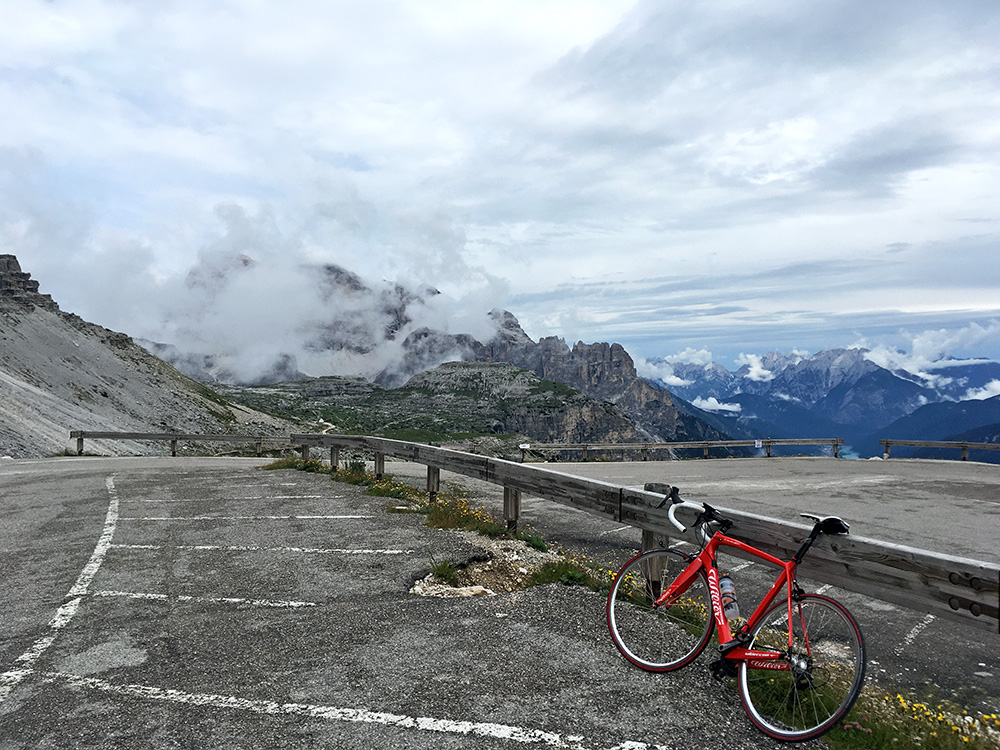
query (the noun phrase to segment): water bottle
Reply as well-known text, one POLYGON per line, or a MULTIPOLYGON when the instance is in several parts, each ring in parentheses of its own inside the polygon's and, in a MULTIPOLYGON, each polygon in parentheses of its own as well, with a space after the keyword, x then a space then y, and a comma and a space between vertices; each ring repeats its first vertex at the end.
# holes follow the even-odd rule
POLYGON ((721 576, 719 580, 719 585, 722 601, 724 614, 728 620, 738 619, 740 616, 739 608, 735 593, 735 587, 731 577, 727 574, 721 576))

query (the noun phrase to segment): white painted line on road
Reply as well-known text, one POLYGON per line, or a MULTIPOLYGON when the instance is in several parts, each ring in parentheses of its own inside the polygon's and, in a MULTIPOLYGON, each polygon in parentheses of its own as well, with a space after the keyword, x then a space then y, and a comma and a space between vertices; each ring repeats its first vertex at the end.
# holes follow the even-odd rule
POLYGON ((108 476, 106 480, 106 485, 110 498, 109 508, 107 512, 104 528, 92 555, 67 596, 81 596, 87 593, 89 586, 100 567, 111 544, 119 517, 119 502, 113 476, 108 476))
POLYGON ((182 521, 180 522, 215 520, 340 520, 369 519, 373 516, 365 515, 241 515, 229 516, 207 515, 205 516, 173 517, 158 516, 124 517, 118 520, 125 521, 182 521))
POLYGON ((818 588, 815 592, 817 594, 825 594, 828 590, 832 588, 833 585, 827 584, 818 588))
POLYGON ((753 561, 745 561, 738 565, 729 568, 729 572, 733 573, 741 571, 755 564, 753 561))
POLYGON ((147 498, 135 498, 135 502, 157 503, 158 502, 185 502, 237 500, 237 501, 252 500, 285 499, 343 499, 343 496, 327 495, 318 494, 310 495, 261 495, 257 495, 239 496, 240 495, 217 496, 210 498, 201 497, 197 498, 171 498, 167 499, 147 498))
MULTIPOLYGON (((129 502, 157 504, 182 503, 193 502, 205 502, 206 498, 135 498, 129 502)), ((219 498, 212 498, 211 501, 217 501, 219 498)))
POLYGON ((414 550, 390 549, 354 549, 332 548, 269 547, 242 545, 229 546, 223 545, 177 545, 173 546, 149 544, 116 544, 111 546, 116 549, 156 550, 173 549, 195 551, 265 552, 272 553, 338 554, 373 554, 392 555, 413 554, 414 550))
POLYGON ((137 498, 129 502, 153 504, 187 503, 196 502, 223 502, 234 501, 238 502, 247 501, 301 499, 317 499, 340 500, 345 497, 337 495, 256 495, 254 496, 236 496, 203 498, 137 498))
POLYGON ((92 597, 111 597, 155 601, 171 601, 190 603, 221 604, 269 608, 288 608, 292 609, 318 606, 316 602, 255 599, 228 597, 201 597, 185 595, 169 596, 164 594, 135 592, 113 591, 94 591, 92 597))
POLYGON ((606 536, 606 535, 622 533, 630 531, 635 530, 635 527, 629 526, 621 526, 621 527, 607 531, 602 532, 597 536, 606 536))
MULTIPOLYGON (((563 735, 542 730, 488 722, 462 721, 429 717, 418 717, 353 708, 247 699, 215 694, 193 693, 138 684, 116 684, 96 677, 54 672, 46 672, 39 675, 46 681, 62 681, 75 688, 87 688, 107 693, 152 700, 249 712, 266 715, 292 715, 315 719, 362 724, 373 724, 448 734, 499 739, 525 745, 541 745, 558 750, 595 750, 595 746, 584 743, 585 738, 578 735, 563 735)), ((667 750, 665 746, 636 742, 624 742, 606 750, 667 750)))
POLYGON ((49 632, 35 641, 32 646, 15 660, 15 668, 0 675, 0 703, 4 702, 12 691, 33 671, 33 666, 51 645, 60 631, 67 626, 78 611, 82 595, 86 594, 104 559, 113 539, 118 519, 119 503, 117 491, 114 484, 114 475, 106 478, 105 483, 110 498, 104 526, 102 533, 88 562, 84 567, 67 596, 74 598, 60 606, 56 613, 47 625, 49 632))
POLYGON ((334 496, 317 494, 315 495, 262 495, 246 497, 235 498, 233 499, 248 500, 288 499, 343 499, 343 496, 334 496))
POLYGON ((901 656, 904 650, 916 639, 918 635, 936 619, 933 614, 927 614, 921 621, 914 626, 895 650, 895 656, 901 656))

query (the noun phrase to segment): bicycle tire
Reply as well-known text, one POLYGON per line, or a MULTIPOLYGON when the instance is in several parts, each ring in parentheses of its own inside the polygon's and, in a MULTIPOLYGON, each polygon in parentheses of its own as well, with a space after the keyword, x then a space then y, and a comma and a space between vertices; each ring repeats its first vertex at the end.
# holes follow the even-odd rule
POLYGON ((787 671, 753 668, 746 662, 741 663, 738 672, 738 687, 745 711, 756 727, 774 739, 785 741, 802 741, 818 737, 831 729, 850 711, 862 689, 866 665, 865 642, 856 621, 845 607, 831 598, 809 593, 793 604, 793 643, 790 659, 788 652, 788 601, 776 603, 753 630, 749 648, 758 651, 778 650, 784 654, 783 663, 792 662, 793 668, 787 671))
POLYGON ((712 635, 715 626, 707 578, 702 569, 685 592, 670 606, 653 609, 652 603, 687 566, 690 561, 684 554, 672 549, 655 549, 635 556, 624 565, 615 578, 607 600, 607 622, 613 642, 624 657, 635 666, 651 672, 665 672, 681 668, 696 658, 704 649, 712 635))

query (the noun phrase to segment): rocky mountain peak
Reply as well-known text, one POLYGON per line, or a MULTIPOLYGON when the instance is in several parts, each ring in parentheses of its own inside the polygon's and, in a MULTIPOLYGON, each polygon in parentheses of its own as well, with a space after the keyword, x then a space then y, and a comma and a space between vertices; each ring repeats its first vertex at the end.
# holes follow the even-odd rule
POLYGON ((31 279, 30 274, 23 272, 15 256, 10 254, 0 254, 0 305, 33 306, 55 311, 59 309, 57 305, 49 295, 39 293, 39 283, 31 279))

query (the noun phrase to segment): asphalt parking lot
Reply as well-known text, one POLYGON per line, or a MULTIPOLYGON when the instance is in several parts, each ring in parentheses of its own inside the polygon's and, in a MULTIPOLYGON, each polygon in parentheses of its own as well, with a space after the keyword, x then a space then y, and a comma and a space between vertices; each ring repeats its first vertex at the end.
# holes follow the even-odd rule
MULTIPOLYGON (((601 595, 557 584, 493 597, 438 599, 410 595, 411 584, 429 571, 431 559, 464 560, 480 552, 476 538, 424 527, 419 516, 387 513, 388 502, 323 476, 291 471, 263 471, 250 459, 62 459, 0 463, 0 574, 0 748, 479 748, 550 747, 582 750, 778 746, 749 726, 734 691, 710 679, 704 663, 667 676, 648 675, 627 665, 609 643, 601 595)), ((573 547, 619 559, 636 544, 627 528, 550 504, 547 513, 526 499, 535 527, 573 547)), ((906 648, 939 643, 935 621, 918 630, 906 648)), ((980 633, 968 630, 958 647, 967 651, 986 647, 980 633)), ((999 669, 990 645, 979 672, 999 669)), ((976 690, 976 700, 994 700, 988 691, 976 690)), ((485 504, 497 502, 483 490, 485 504)))

